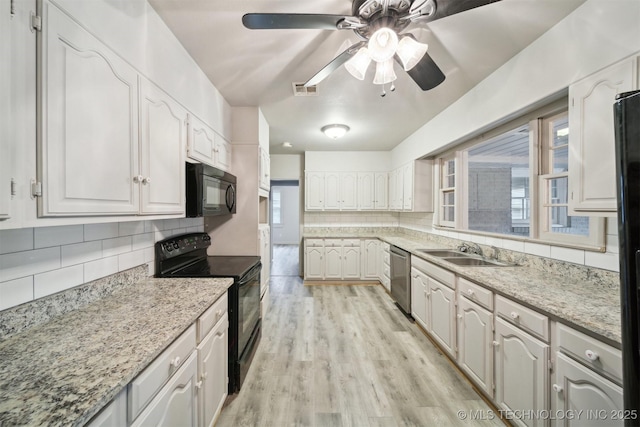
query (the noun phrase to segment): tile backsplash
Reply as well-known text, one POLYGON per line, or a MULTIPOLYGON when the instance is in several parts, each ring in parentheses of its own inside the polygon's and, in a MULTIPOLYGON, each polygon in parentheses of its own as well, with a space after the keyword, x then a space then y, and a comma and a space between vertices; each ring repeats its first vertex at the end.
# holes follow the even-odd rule
POLYGON ((203 218, 180 218, 161 220, 144 220, 128 222, 77 225, 0 230, 0 310, 2 310, 74 287, 143 264, 148 264, 150 276, 154 274, 154 243, 174 235, 192 232, 200 232, 204 230, 203 218))

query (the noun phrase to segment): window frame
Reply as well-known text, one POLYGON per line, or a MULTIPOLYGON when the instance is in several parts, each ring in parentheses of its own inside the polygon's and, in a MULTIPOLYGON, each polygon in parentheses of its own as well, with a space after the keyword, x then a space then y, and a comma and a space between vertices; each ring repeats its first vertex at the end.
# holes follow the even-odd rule
POLYGON ((439 166, 440 171, 436 174, 437 182, 435 183, 438 195, 434 217, 434 227, 445 230, 517 241, 525 241, 598 251, 604 251, 606 229, 604 217, 589 217, 589 236, 583 236, 550 232, 546 215, 547 206, 543 203, 546 189, 545 182, 558 176, 568 176, 568 171, 557 174, 546 173, 549 163, 549 135, 545 135, 545 125, 553 119, 568 114, 568 106, 566 100, 561 100, 528 114, 496 127, 437 155, 435 164, 439 166), (500 135, 522 126, 529 124, 529 173, 530 213, 531 217, 529 235, 525 236, 473 230, 468 229, 468 196, 466 183, 468 176, 466 164, 468 151, 474 147, 500 135), (449 188, 443 188, 443 162, 455 158, 455 192, 454 221, 443 221, 443 192, 449 188))

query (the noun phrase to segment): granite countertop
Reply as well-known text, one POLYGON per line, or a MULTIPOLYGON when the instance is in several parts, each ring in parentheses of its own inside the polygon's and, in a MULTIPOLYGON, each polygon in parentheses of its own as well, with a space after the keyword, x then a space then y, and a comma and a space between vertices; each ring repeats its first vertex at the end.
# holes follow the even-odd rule
MULTIPOLYGON (((603 284, 597 275, 587 273, 578 274, 568 266, 565 272, 562 267, 556 267, 558 272, 551 272, 541 269, 523 265, 511 267, 465 267, 452 264, 440 258, 417 251, 417 249, 448 248, 442 243, 395 233, 384 232, 380 233, 367 229, 361 233, 357 231, 340 231, 333 233, 323 229, 322 233, 305 233, 304 238, 376 238, 406 250, 412 254, 449 270, 461 276, 545 314, 554 320, 560 321, 599 339, 617 348, 621 348, 621 314, 619 289, 603 284)), ((568 263, 557 263, 562 266, 568 263)))
POLYGON ((149 279, 116 291, 82 308, 57 317, 0 342, 0 358, 2 365, 0 372, 0 425, 84 425, 107 404, 173 341, 183 332, 232 285, 233 279, 149 279))

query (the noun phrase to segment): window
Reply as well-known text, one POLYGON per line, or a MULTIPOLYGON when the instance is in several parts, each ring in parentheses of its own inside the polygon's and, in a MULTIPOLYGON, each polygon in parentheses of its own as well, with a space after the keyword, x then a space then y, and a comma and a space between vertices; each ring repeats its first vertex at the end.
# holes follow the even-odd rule
POLYGON ((281 192, 279 188, 274 187, 271 192, 272 214, 272 223, 275 225, 282 225, 281 200, 281 192))
POLYGON ((568 142, 569 128, 567 110, 561 112, 527 120, 523 117, 484 137, 465 144, 453 153, 447 153, 439 159, 440 175, 438 225, 465 230, 580 245, 602 246, 604 233, 602 220, 569 215, 568 172, 568 142))

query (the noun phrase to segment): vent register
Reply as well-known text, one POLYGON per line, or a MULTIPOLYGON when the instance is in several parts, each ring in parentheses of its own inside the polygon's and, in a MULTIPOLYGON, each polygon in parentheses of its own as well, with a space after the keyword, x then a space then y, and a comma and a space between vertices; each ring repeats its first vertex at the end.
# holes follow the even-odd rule
POLYGON ((317 85, 312 85, 305 87, 304 84, 306 83, 299 83, 293 82, 292 84, 294 96, 318 96, 318 90, 317 85))

